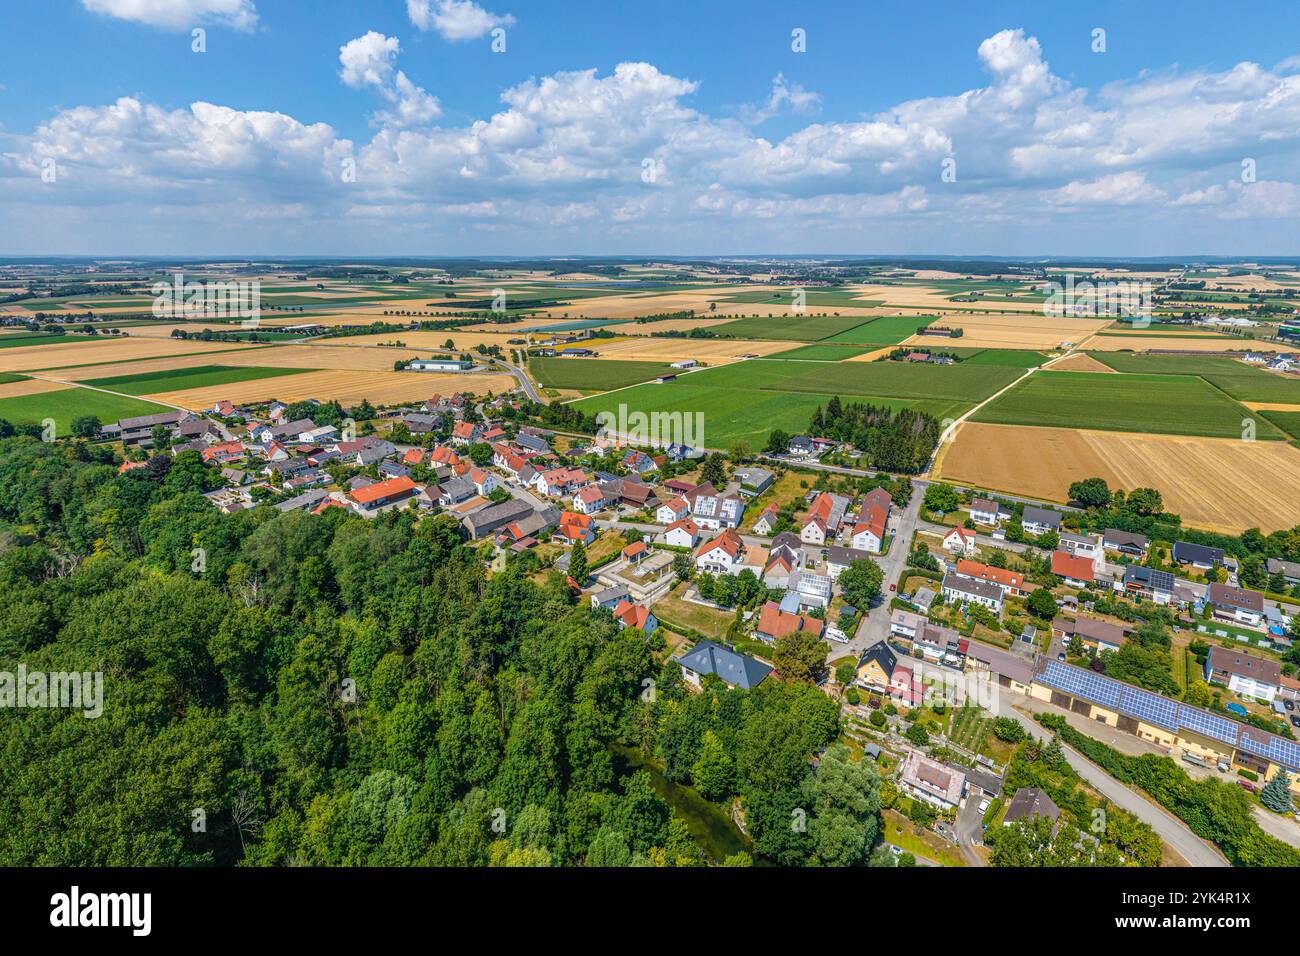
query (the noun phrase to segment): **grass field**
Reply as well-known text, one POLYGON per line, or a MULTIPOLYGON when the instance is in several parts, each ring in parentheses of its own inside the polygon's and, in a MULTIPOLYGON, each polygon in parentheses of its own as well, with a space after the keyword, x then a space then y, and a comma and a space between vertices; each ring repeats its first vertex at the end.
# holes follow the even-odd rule
POLYGON ((228 384, 237 382, 295 374, 310 370, 294 368, 240 367, 209 365, 165 370, 87 380, 86 384, 132 395, 146 395, 168 391, 228 384))
POLYGON ((545 387, 601 391, 647 382, 662 374, 677 372, 667 363, 628 361, 611 361, 595 359, 543 358, 530 358, 529 370, 533 377, 545 387))
POLYGON ((41 334, 0 335, 0 348, 9 348, 70 342, 76 340, 85 341, 92 338, 86 335, 74 335, 54 333, 41 334))
MULTIPOLYGON (((744 339, 770 339, 811 342, 817 342, 853 329, 863 324, 861 316, 822 316, 796 317, 771 317, 745 318, 713 327, 713 331, 719 335, 744 339)), ((870 344, 854 340, 852 344, 870 344)))
POLYGON ((774 354, 768 358, 810 361, 837 362, 872 351, 872 347, 868 346, 829 344, 814 344, 774 354))
POLYGON ((1047 356, 1040 352, 1026 350, 988 349, 977 352, 964 360, 963 364, 979 366, 996 366, 1026 369, 1040 365, 1047 360, 1047 356))
POLYGON ((1258 413, 1283 431, 1293 439, 1300 440, 1300 412, 1291 412, 1271 410, 1267 410, 1258 413))
MULTIPOLYGON (((1252 414, 1200 378, 1187 375, 1100 375, 1089 372, 1038 372, 976 414, 974 421, 1004 424, 1240 438, 1243 432, 1242 420, 1252 414)), ((1277 439, 1283 436, 1268 422, 1257 425, 1256 438, 1277 439)))
POLYGON ((1300 379, 1266 371, 1246 365, 1237 360, 1221 356, 1171 355, 1148 355, 1129 353, 1088 353, 1118 371, 1160 374, 1181 374, 1198 375, 1236 400, 1255 402, 1300 404, 1300 379))
POLYGON ((896 345, 913 336, 917 330, 939 321, 934 316, 887 316, 866 322, 828 337, 825 341, 831 343, 846 343, 870 345, 896 345))
POLYGON ((95 416, 103 423, 111 423, 123 418, 167 411, 166 407, 140 399, 124 397, 77 387, 0 399, 0 418, 15 424, 40 424, 46 419, 54 419, 58 436, 69 435, 72 420, 84 416, 95 416))

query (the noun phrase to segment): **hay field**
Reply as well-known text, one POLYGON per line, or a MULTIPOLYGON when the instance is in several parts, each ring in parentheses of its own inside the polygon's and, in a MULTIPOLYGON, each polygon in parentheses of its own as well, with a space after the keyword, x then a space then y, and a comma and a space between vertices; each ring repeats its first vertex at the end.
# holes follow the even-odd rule
POLYGON ((844 360, 850 362, 872 362, 889 354, 895 350, 898 346, 888 346, 854 356, 844 360))
POLYGON ((1166 509, 1179 514, 1188 526, 1234 534, 1254 525, 1267 532, 1300 525, 1300 450, 1285 442, 1191 437, 965 423, 941 453, 932 472, 935 476, 993 490, 1064 502, 1070 482, 1099 475, 1114 488, 1154 487, 1162 493, 1166 509))
POLYGON ((0 384, 0 399, 59 390, 69 387, 61 383, 36 379, 28 379, 20 381, 0 384))
POLYGON ((32 346, 21 346, 0 350, 0 371, 19 371, 107 362, 126 361, 131 359, 186 355, 190 353, 210 353, 235 350, 248 347, 242 343, 210 343, 169 339, 119 337, 96 337, 32 346))
POLYGON ((1115 370, 1098 361, 1085 353, 1073 353, 1052 362, 1045 367, 1055 371, 1066 371, 1089 372, 1112 374, 1118 374, 1115 370))
POLYGON ((963 329, 964 335, 957 339, 947 339, 935 336, 917 335, 907 339, 903 344, 928 346, 939 348, 945 345, 964 348, 986 348, 1052 350, 1069 341, 1079 344, 1110 324, 1103 320, 1083 319, 1038 314, 1022 316, 1001 314, 984 316, 944 315, 933 324, 963 329))
POLYGON ((144 397, 193 409, 207 408, 223 399, 238 403, 270 400, 294 401, 313 398, 323 401, 336 400, 347 406, 367 399, 374 404, 397 404, 424 400, 436 393, 445 394, 468 392, 479 395, 489 392, 500 394, 518 386, 512 375, 480 374, 446 374, 334 369, 199 388, 159 393, 144 397))
POLYGON ((635 360, 669 362, 693 359, 712 365, 734 361, 746 354, 763 356, 799 347, 799 342, 769 340, 652 338, 641 336, 608 343, 598 339, 586 344, 598 352, 601 359, 635 360))
POLYGON ((1216 352, 1239 351, 1276 352, 1292 351, 1293 347, 1285 344, 1230 336, 1210 337, 1181 337, 1157 336, 1149 335, 1098 335, 1088 340, 1087 347, 1094 351, 1146 351, 1151 350, 1193 352, 1216 352))
MULTIPOLYGON (((406 351, 435 352, 446 352, 445 343, 449 340, 453 341, 455 351, 468 351, 479 346, 498 346, 505 352, 520 347, 507 344, 510 339, 524 339, 524 332, 509 334, 496 332, 450 331, 407 331, 369 335, 344 336, 328 339, 330 345, 355 346, 378 348, 383 343, 398 341, 404 343, 406 351)), ((389 351, 403 351, 403 349, 385 349, 389 351)))

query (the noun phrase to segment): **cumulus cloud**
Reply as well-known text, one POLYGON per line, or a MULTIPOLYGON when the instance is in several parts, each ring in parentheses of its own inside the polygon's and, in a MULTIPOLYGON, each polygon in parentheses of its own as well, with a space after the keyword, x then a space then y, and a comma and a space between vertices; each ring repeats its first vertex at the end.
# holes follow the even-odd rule
POLYGON ((168 30, 182 30, 205 24, 218 24, 241 30, 252 30, 257 24, 258 18, 253 0, 82 0, 84 7, 92 12, 117 19, 141 23, 168 30))
MULTIPOLYGON (((133 215, 175 218, 170 205, 206 190, 226 191, 229 209, 277 208, 291 218, 275 228, 320 233, 321 222, 383 223, 385 237, 460 236, 480 230, 521 242, 580 236, 607 250, 606 240, 695 243, 709 235, 727 249, 748 235, 758 249, 777 249, 804 232, 817 252, 829 235, 860 251, 900 236, 924 253, 962 240, 968 253, 982 236, 1049 237, 1055 251, 1097 222, 1099 245, 1117 241, 1107 209, 1120 208, 1173 238, 1196 237, 1202 225, 1258 217, 1273 223, 1300 212, 1297 185, 1283 180, 1300 166, 1300 77, 1246 62, 1218 72, 1170 70, 1152 72, 1089 92, 1053 74, 1036 39, 1009 29, 988 38, 974 52, 988 77, 982 86, 903 102, 864 118, 811 121, 778 138, 759 135, 753 124, 778 111, 788 117, 818 110, 820 99, 779 73, 747 116, 715 116, 693 104, 700 83, 641 61, 534 77, 504 89, 497 111, 465 122, 434 125, 441 112, 438 100, 401 72, 399 40, 371 30, 339 48, 339 77, 348 87, 373 93, 381 102, 372 136, 355 146, 324 124, 306 124, 277 112, 244 112, 209 103, 168 111, 137 98, 61 111, 30 134, 9 134, 0 157, 0 192, 19 201, 88 205, 129 204, 133 215), (43 157, 55 158, 68 175, 54 191, 40 186, 39 169, 43 157), (1259 183, 1236 182, 1244 156, 1257 160, 1259 183), (356 181, 343 188, 337 171, 344 158, 356 163, 356 181), (955 159, 955 182, 939 176, 948 158, 955 159)), ((430 29, 440 6, 427 4, 430 29)))
POLYGON ((441 108, 437 99, 409 79, 404 72, 396 69, 395 63, 400 50, 399 39, 370 31, 340 47, 340 77, 347 86, 357 89, 372 88, 391 104, 392 109, 379 111, 374 119, 381 125, 402 128, 427 124, 441 115, 441 108))
POLYGON ((465 41, 483 37, 497 26, 512 26, 516 21, 512 15, 498 15, 490 12, 470 0, 407 0, 408 16, 413 24, 422 31, 436 30, 443 38, 452 41, 465 41))

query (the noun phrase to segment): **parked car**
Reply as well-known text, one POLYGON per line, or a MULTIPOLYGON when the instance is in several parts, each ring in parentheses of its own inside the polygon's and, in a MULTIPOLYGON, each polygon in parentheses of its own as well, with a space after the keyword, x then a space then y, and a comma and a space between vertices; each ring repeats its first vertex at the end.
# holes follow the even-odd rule
POLYGON ((1300 715, 1293 714, 1290 715, 1290 720, 1293 726, 1300 727, 1300 715))
POLYGON ((986 798, 987 799, 982 800, 978 807, 978 811, 981 815, 985 813, 988 809, 990 805, 990 800, 986 798))
POLYGON ((1293 711, 1295 708, 1294 702, 1290 699, 1284 699, 1283 702, 1284 707, 1289 711, 1293 711))
POLYGON ((1237 783, 1245 789, 1252 793, 1255 793, 1257 789, 1255 785, 1251 782, 1243 779, 1238 779, 1237 783))
POLYGON ((889 586, 889 589, 891 592, 896 591, 896 584, 892 582, 889 586))

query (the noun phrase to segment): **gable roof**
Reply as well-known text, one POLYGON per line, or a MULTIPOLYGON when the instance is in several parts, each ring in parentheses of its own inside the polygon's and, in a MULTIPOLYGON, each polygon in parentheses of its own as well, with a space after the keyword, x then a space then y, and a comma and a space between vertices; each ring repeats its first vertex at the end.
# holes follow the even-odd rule
POLYGON ((1051 568, 1053 574, 1063 577, 1089 582, 1095 580, 1095 567, 1092 559, 1073 555, 1063 551, 1054 551, 1052 555, 1051 568))
POLYGON ((691 650, 678 659, 679 665, 700 675, 716 674, 726 682, 744 689, 753 689, 774 670, 771 666, 746 655, 740 654, 706 639, 696 644, 691 650))
POLYGON ((347 494, 351 499, 360 504, 366 504, 409 492, 415 491, 416 487, 411 478, 406 476, 400 476, 395 478, 375 483, 355 489, 347 494))

